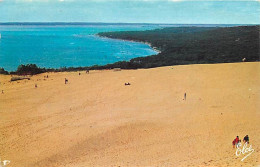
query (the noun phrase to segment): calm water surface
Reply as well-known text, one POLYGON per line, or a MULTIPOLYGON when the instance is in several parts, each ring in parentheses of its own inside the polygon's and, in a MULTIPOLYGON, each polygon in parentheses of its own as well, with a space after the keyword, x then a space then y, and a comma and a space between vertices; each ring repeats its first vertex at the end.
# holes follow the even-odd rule
POLYGON ((102 65, 119 61, 128 60, 132 59, 132 58, 157 54, 154 50, 147 45, 140 43, 118 40, 97 37, 95 34, 101 32, 116 31, 147 30, 159 28, 159 26, 125 25, 103 25, 71 26, 51 26, 31 25, 21 26, 13 25, 11 26, 0 26, 0 32, 1 36, 0 43, 0 66, 9 71, 15 71, 20 64, 26 64, 31 63, 36 64, 41 67, 51 68, 70 67, 89 66, 97 64, 98 65, 102 65))

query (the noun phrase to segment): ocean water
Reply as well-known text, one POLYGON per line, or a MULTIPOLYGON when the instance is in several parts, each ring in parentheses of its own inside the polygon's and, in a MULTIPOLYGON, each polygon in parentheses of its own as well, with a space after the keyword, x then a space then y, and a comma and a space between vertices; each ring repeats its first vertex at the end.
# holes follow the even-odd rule
POLYGON ((138 30, 138 31, 155 29, 161 27, 158 25, 150 25, 148 26, 140 25, 66 25, 53 26, 53 25, 45 26, 47 25, 25 25, 21 26, 17 25, 0 25, 0 32, 1 36, 0 43, 0 67, 2 67, 8 71, 15 71, 20 64, 26 64, 31 63, 36 64, 41 67, 51 68, 70 67, 75 67, 96 65, 102 65, 119 61, 128 60, 133 58, 157 54, 151 47, 142 43, 141 43, 103 38, 94 35, 100 32, 117 31, 125 31, 138 30))

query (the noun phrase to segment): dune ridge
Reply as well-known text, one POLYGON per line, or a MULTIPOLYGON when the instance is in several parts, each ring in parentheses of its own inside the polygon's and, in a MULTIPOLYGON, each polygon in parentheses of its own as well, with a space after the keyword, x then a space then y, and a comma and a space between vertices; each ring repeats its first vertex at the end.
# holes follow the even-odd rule
POLYGON ((80 76, 77 72, 47 73, 49 77, 44 79, 45 74, 37 75, 28 80, 9 82, 11 76, 0 75, 1 89, 5 91, 0 96, 0 158, 11 160, 10 167, 18 166, 23 167, 44 167, 48 166, 57 167, 110 166, 253 166, 260 165, 259 159, 260 139, 259 133, 260 121, 259 103, 260 95, 260 66, 259 62, 243 63, 215 64, 172 66, 147 69, 115 71, 111 70, 91 71, 89 75, 83 71, 80 76), (237 157, 231 143, 237 134, 241 138, 249 134, 250 143, 255 151, 246 160, 240 162, 244 155, 237 157), (64 85, 64 77, 69 80, 68 84, 64 85), (183 94, 187 92, 187 99, 183 100, 183 94), (129 86, 125 86, 126 81, 132 84, 129 86), (33 86, 37 84, 37 89, 33 86))

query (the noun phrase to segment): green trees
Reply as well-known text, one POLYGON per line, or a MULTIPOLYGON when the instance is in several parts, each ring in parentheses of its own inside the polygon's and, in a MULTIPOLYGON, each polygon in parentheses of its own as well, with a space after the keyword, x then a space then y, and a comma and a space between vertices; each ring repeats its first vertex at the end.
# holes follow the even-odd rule
POLYGON ((193 64, 216 63, 220 63, 241 62, 244 57, 248 61, 259 61, 259 40, 260 26, 240 26, 238 27, 221 27, 223 28, 215 27, 174 27, 154 30, 140 31, 116 32, 111 32, 99 33, 99 35, 111 38, 120 39, 131 40, 150 43, 154 47, 159 48, 161 52, 157 55, 156 55, 131 59, 140 63, 142 68, 146 68, 171 65, 193 64))
MULTIPOLYGON (((77 71, 86 70, 94 70, 120 68, 126 69, 149 68, 174 65, 195 64, 200 64, 241 62, 244 57, 248 61, 259 61, 260 57, 259 58, 260 53, 259 40, 260 26, 240 26, 236 27, 173 27, 153 30, 141 31, 104 32, 97 35, 118 39, 131 40, 142 42, 147 42, 161 51, 158 55, 154 55, 145 57, 140 57, 132 59, 129 61, 122 61, 111 64, 103 65, 95 65, 88 67, 65 67, 58 69, 51 69, 39 68, 34 64, 20 65, 15 73, 19 75, 32 75, 47 72, 77 71)), ((0 68, 0 73, 8 74, 8 72, 0 68)))
POLYGON ((21 75, 33 75, 41 73, 46 72, 46 69, 44 68, 40 68, 36 66, 38 65, 34 64, 29 64, 25 65, 19 65, 17 69, 16 74, 21 75))
POLYGON ((0 68, 0 74, 4 74, 5 75, 9 74, 8 71, 5 71, 4 68, 0 68))

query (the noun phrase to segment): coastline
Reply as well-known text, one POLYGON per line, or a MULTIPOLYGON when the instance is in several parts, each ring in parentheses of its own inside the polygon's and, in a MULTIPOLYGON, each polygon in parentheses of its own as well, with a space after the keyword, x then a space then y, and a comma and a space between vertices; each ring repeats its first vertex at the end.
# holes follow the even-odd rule
MULTIPOLYGON (((151 43, 147 42, 138 41, 132 40, 119 39, 111 38, 104 36, 102 36, 98 34, 94 34, 94 36, 96 36, 100 38, 110 39, 122 41, 125 41, 137 43, 141 43, 147 45, 153 50, 158 53, 156 55, 160 54, 161 52, 159 49, 153 46, 152 45, 151 43)), ((147 56, 142 56, 145 57, 147 56)), ((140 57, 135 57, 138 58, 140 57)))
POLYGON ((173 27, 161 29, 142 31, 131 31, 103 32, 92 34, 98 38, 105 38, 113 40, 124 41, 139 43, 146 45, 157 54, 133 58, 128 61, 116 61, 112 63, 104 65, 98 65, 79 67, 68 67, 56 69, 40 69, 40 71, 57 71, 55 72, 66 71, 95 70, 119 68, 124 69, 134 69, 151 68, 164 66, 192 64, 210 64, 225 63, 244 62, 242 61, 251 62, 255 62, 259 61, 259 41, 258 37, 259 31, 259 26, 242 26, 240 27, 228 27, 222 28, 214 27, 173 27), (236 34, 236 39, 234 40, 234 34, 236 34), (220 43, 215 41, 223 41, 220 43), (218 53, 214 51, 218 49, 218 53), (225 37, 226 40, 221 40, 225 37), (158 49, 163 47, 163 50, 158 49), (159 40, 160 38, 160 42, 156 42, 159 40))
POLYGON ((121 26, 112 26, 114 27, 106 26, 100 28, 87 26, 89 27, 87 28, 78 27, 77 29, 71 28, 62 29, 59 27, 53 27, 45 26, 43 31, 41 27, 34 32, 34 28, 33 26, 17 28, 18 27, 8 28, 0 28, 0 32, 4 32, 2 35, 2 43, 7 43, 0 54, 2 58, 7 59, 0 62, 0 67, 2 67, 9 72, 17 70, 17 67, 22 64, 27 64, 32 63, 37 65, 42 68, 53 68, 58 69, 64 67, 70 68, 71 67, 88 67, 96 65, 102 66, 103 65, 115 63, 115 62, 128 60, 133 58, 157 54, 154 50, 140 44, 133 44, 133 47, 124 47, 122 42, 115 42, 111 41, 111 45, 116 47, 111 49, 110 44, 106 45, 101 39, 91 39, 91 37, 100 32, 125 30, 141 30, 152 29, 156 27, 145 27, 139 26, 133 27, 121 26), (65 32, 67 34, 61 37, 65 39, 56 38, 54 39, 58 45, 53 50, 51 38, 57 37, 65 32), (10 40, 18 40, 21 38, 20 44, 16 45, 11 42, 7 42, 10 40), (9 55, 17 59, 17 61, 9 61, 8 57, 9 55), (9 52, 11 47, 17 48, 13 52, 9 52), (60 57, 65 59, 60 62, 58 59, 60 57), (13 33, 14 39, 8 37, 13 33), (90 37, 84 40, 81 38, 86 36, 90 37), (27 49, 22 48, 28 48, 29 53, 26 55, 27 49), (23 46, 25 45, 32 46, 29 48, 23 46), (18 29, 19 31, 18 35, 15 34, 18 29), (45 42, 40 42, 42 38, 45 42), (31 34, 30 38, 27 34, 31 34), (75 36, 75 34, 79 34, 79 36, 75 36), (42 58, 42 62, 38 60, 42 58), (92 47, 93 43, 96 45, 92 47))
MULTIPOLYGON (((146 42, 130 40, 118 39, 111 38, 103 36, 101 36, 97 34, 93 34, 93 36, 100 38, 109 39, 111 40, 124 41, 136 43, 140 43, 146 45, 148 45, 152 51, 153 50, 155 52, 157 53, 152 55, 156 55, 157 55, 161 53, 161 51, 155 47, 153 47, 150 43, 146 42)), ((91 66, 85 66, 81 67, 83 66, 73 67, 66 67, 66 69, 71 69, 73 71, 77 71, 78 68, 79 71, 83 69, 85 70, 90 69, 94 66, 97 66, 94 64, 91 66)), ((63 68, 62 67, 60 68, 46 68, 47 70, 46 72, 52 72, 54 71, 61 72, 63 68)), ((101 65, 97 65, 100 67, 104 66, 111 65, 111 64, 111 63, 107 63, 109 64, 101 65)), ((46 69, 44 68, 46 67, 39 67, 39 69, 46 69)), ((147 55, 145 56, 141 56, 144 57, 151 56, 151 55, 147 55)), ((113 63, 112 63, 113 64, 119 62, 117 61, 113 63)), ((12 71, 6 71, 9 73, 12 71)), ((140 57, 135 57, 138 58, 142 58, 140 57)), ((130 58, 129 62, 131 60, 130 58)), ((129 61, 124 61, 127 62, 129 61)), ((133 57, 132 59, 134 59, 133 57)))

